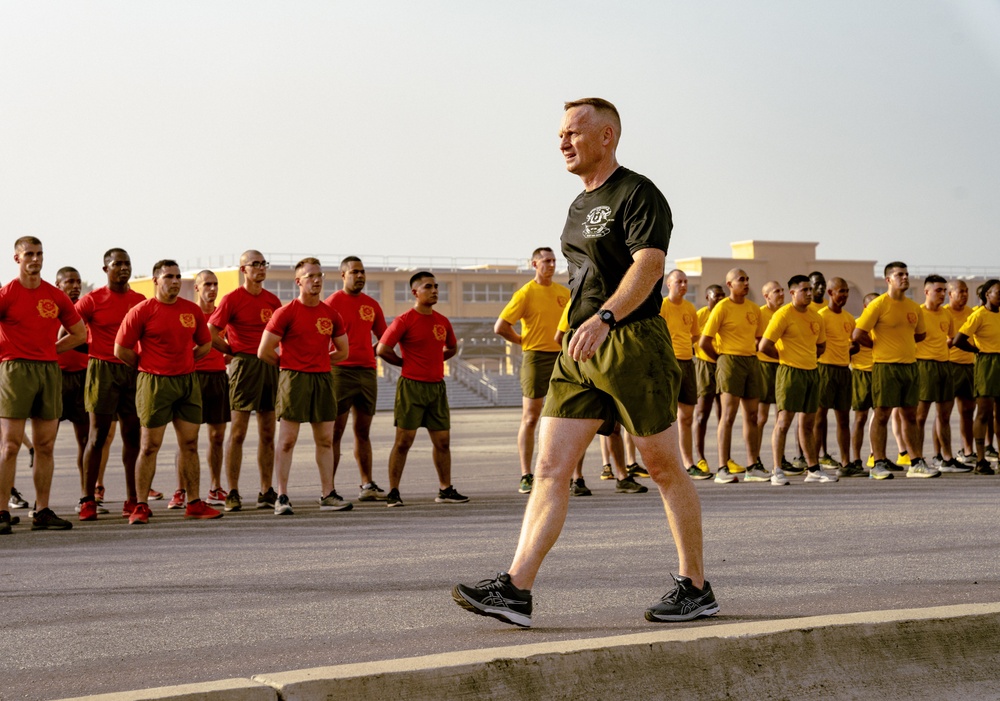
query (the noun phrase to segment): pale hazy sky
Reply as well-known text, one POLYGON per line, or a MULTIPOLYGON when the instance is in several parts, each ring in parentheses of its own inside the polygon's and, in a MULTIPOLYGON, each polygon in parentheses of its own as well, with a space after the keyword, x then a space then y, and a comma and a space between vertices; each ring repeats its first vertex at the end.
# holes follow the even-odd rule
POLYGON ((912 265, 1000 266, 1000 4, 997 0, 812 0, 592 2, 455 1, 345 2, 274 1, 60 2, 0 0, 0 251, 0 281, 16 275, 11 246, 19 235, 34 234, 45 242, 47 280, 64 264, 76 265, 88 281, 103 283, 100 255, 112 245, 129 249, 138 274, 147 274, 155 259, 235 254, 246 248, 325 255, 330 265, 346 254, 523 258, 537 245, 557 245, 567 207, 582 184, 565 171, 556 136, 564 100, 596 95, 615 101, 624 119, 619 161, 655 180, 673 207, 676 227, 668 258, 729 255, 729 241, 753 238, 819 241, 822 258, 904 259, 912 265))

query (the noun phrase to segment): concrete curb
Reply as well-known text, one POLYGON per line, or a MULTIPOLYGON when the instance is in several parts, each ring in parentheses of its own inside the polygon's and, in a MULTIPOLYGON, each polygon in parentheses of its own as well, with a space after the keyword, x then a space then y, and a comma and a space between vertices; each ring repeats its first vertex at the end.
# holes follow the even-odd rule
POLYGON ((308 701, 319 699, 482 699, 675 698, 678 694, 696 698, 831 699, 996 698, 1000 693, 1000 603, 870 612, 669 629, 640 634, 454 652, 410 658, 255 675, 252 680, 235 680, 85 697, 93 701, 225 701, 233 699, 308 701))

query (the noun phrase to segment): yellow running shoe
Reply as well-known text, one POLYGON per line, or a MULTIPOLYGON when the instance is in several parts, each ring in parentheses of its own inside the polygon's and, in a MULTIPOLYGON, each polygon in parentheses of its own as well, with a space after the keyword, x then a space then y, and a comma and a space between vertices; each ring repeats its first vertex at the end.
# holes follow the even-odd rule
POLYGON ((903 466, 911 466, 911 461, 909 455, 906 453, 900 453, 897 459, 896 464, 903 466))
POLYGON ((727 461, 726 467, 727 466, 731 474, 744 473, 747 469, 731 459, 727 461))
POLYGON ((868 459, 867 462, 867 467, 870 468, 874 467, 875 463, 875 460, 873 454, 870 454, 868 459))

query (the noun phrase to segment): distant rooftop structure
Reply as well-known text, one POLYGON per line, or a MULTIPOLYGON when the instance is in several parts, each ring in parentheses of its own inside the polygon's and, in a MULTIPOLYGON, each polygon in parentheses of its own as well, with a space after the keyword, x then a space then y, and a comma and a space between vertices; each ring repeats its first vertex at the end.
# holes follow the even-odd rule
MULTIPOLYGON (((339 253, 334 254, 264 252, 264 257, 275 267, 290 267, 305 257, 317 257, 324 267, 335 267, 348 255, 355 255, 362 260, 367 270, 396 271, 414 271, 425 269, 436 271, 452 271, 517 272, 533 274, 528 258, 499 258, 412 256, 385 256, 339 253)), ((214 256, 203 256, 187 260, 181 265, 184 270, 228 268, 238 268, 240 253, 214 256)))

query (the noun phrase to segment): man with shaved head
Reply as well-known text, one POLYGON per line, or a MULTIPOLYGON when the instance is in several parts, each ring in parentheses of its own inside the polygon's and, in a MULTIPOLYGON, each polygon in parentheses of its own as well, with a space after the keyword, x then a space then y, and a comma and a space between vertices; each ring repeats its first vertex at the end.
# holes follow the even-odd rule
POLYGON ((822 465, 836 467, 838 476, 843 477, 865 476, 865 472, 860 462, 851 461, 850 441, 851 437, 850 416, 852 389, 850 363, 851 354, 857 352, 858 345, 850 339, 856 325, 856 319, 844 309, 849 297, 849 287, 845 280, 839 277, 830 279, 827 290, 829 303, 818 312, 825 328, 826 340, 825 350, 818 360, 819 380, 819 398, 815 429, 815 441, 822 465), (840 458, 839 462, 829 456, 827 448, 827 413, 831 408, 834 412, 836 423, 836 434, 840 458))
MULTIPOLYGON (((695 466, 697 470, 688 472, 694 479, 706 479, 712 476, 705 450, 705 441, 709 420, 714 406, 717 420, 721 417, 721 412, 716 379, 716 360, 702 352, 697 339, 694 343, 694 365, 698 395, 695 413, 695 445, 699 458, 695 466)), ((706 306, 697 310, 697 321, 699 329, 703 328, 716 305, 727 297, 724 289, 718 284, 707 285, 705 296, 706 306)))
POLYGON ((256 504, 257 509, 273 509, 278 496, 272 486, 274 462, 275 410, 278 368, 259 359, 257 353, 264 330, 274 311, 282 306, 278 297, 263 288, 269 264, 258 250, 247 250, 241 256, 239 269, 244 277, 243 285, 224 296, 208 321, 214 349, 232 356, 229 375, 230 404, 232 417, 229 439, 226 446, 225 463, 229 490, 224 507, 227 512, 238 511, 243 507, 238 488, 243 449, 251 412, 257 412, 258 448, 257 456, 260 479, 260 490, 256 504))
MULTIPOLYGON (((774 358, 759 350, 757 354, 759 362, 762 389, 761 396, 758 406, 758 444, 762 446, 764 430, 769 417, 771 405, 775 403, 776 376, 779 363, 778 359, 774 358)), ((762 321, 765 329, 776 311, 783 306, 785 297, 785 289, 777 280, 766 282, 761 290, 766 304, 760 306, 762 321)), ((783 457, 782 467, 787 473, 791 466, 783 457)))
POLYGON ((666 279, 668 295, 662 302, 660 313, 667 323, 675 356, 681 369, 681 380, 678 396, 679 444, 683 464, 687 468, 688 474, 697 479, 704 479, 710 476, 707 471, 703 472, 695 464, 693 457, 692 428, 693 424, 694 408, 698 398, 697 385, 693 360, 693 344, 701 336, 694 305, 685 298, 688 287, 688 277, 682 270, 674 269, 668 275, 666 279))
POLYGON ((722 411, 718 429, 719 469, 714 480, 718 483, 732 483, 737 481, 736 474, 744 471, 744 467, 733 461, 731 453, 732 431, 737 411, 742 406, 743 420, 743 434, 748 460, 747 481, 770 481, 770 472, 764 468, 759 456, 760 445, 757 424, 758 405, 762 391, 757 346, 764 329, 760 309, 755 303, 745 301, 750 292, 749 277, 743 269, 735 268, 727 273, 726 282, 730 295, 716 306, 702 330, 699 346, 706 355, 717 358, 716 378, 721 399, 722 411), (718 345, 717 352, 713 344, 713 337, 718 345))
MULTIPOLYGON (((949 357, 956 401, 959 412, 959 430, 962 449, 956 455, 957 460, 971 466, 975 464, 975 449, 973 433, 973 424, 976 405, 974 391, 974 354, 952 345, 949 352, 949 357)), ((971 315, 973 310, 968 305, 969 291, 966 282, 956 279, 949 282, 947 288, 949 302, 945 307, 953 316, 953 326, 956 331, 961 328, 971 315)), ((935 433, 935 454, 943 452, 939 436, 935 433)))
POLYGON ((679 576, 673 578, 671 590, 644 612, 647 621, 687 621, 719 612, 710 584, 704 579, 700 501, 677 453, 676 402, 681 372, 675 359, 667 326, 659 315, 664 264, 673 221, 667 201, 650 180, 619 165, 615 153, 621 131, 617 108, 605 99, 588 98, 567 103, 560 131, 560 146, 568 171, 581 177, 585 189, 570 206, 561 240, 570 275, 571 298, 567 316, 570 328, 553 372, 541 419, 539 457, 517 549, 509 571, 473 586, 458 584, 451 593, 457 604, 472 612, 522 626, 531 626, 532 585, 544 558, 558 538, 566 517, 569 497, 568 482, 596 432, 608 435, 618 421, 632 436, 660 493, 677 549, 679 576))

